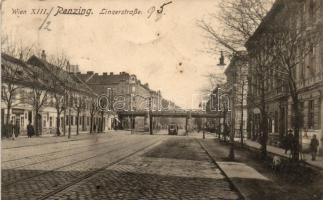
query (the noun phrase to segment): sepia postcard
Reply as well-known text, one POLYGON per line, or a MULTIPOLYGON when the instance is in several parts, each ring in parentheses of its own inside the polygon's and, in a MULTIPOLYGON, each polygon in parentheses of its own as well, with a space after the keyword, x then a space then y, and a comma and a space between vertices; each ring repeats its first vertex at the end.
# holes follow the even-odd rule
POLYGON ((323 200, 323 0, 1 0, 1 14, 1 200, 83 200, 246 200, 323 200))

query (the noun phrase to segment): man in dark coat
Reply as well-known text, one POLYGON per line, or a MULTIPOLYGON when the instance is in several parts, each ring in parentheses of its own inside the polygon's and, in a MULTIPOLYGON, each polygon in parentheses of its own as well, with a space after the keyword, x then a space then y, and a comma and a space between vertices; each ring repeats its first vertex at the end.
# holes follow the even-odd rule
POLYGON ((310 148, 313 162, 314 160, 315 162, 317 153, 318 150, 319 142, 317 138, 316 139, 316 135, 313 135, 313 139, 312 137, 310 144, 310 148))
POLYGON ((27 132, 28 138, 31 138, 34 133, 34 129, 32 125, 31 126, 31 122, 29 122, 29 124, 27 126, 27 132))

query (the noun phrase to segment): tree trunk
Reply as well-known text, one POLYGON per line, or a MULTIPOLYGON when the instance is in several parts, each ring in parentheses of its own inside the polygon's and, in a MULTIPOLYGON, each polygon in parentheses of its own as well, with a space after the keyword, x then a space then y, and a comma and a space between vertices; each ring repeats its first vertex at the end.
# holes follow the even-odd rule
POLYGON ((79 135, 79 123, 80 119, 79 121, 80 116, 80 112, 81 111, 77 110, 77 115, 76 126, 77 124, 76 131, 76 135, 79 135))
POLYGON ((69 108, 69 113, 68 120, 69 124, 67 125, 69 125, 68 130, 68 137, 70 140, 71 136, 71 108, 69 108))
POLYGON ((261 94, 261 133, 262 131, 261 138, 261 157, 262 159, 266 159, 267 157, 267 150, 268 132, 268 124, 266 108, 265 95, 265 90, 264 83, 262 83, 261 94))
POLYGON ((6 138, 10 137, 9 132, 8 125, 10 121, 10 117, 11 103, 8 102, 7 109, 6 122, 6 126, 4 126, 5 131, 4 129, 5 137, 8 137, 6 138))
POLYGON ((93 130, 93 116, 91 113, 90 120, 90 134, 92 134, 93 130))
POLYGON ((38 136, 39 136, 39 127, 38 118, 39 112, 36 108, 35 113, 34 119, 35 125, 35 135, 38 136))
POLYGON ((292 157, 295 162, 299 161, 300 145, 299 141, 300 137, 300 115, 299 106, 299 102, 297 94, 293 97, 293 107, 295 115, 293 126, 294 130, 294 149, 292 157))
POLYGON ((57 118, 56 123, 56 132, 57 136, 60 136, 61 132, 60 134, 60 113, 61 112, 57 111, 57 116, 56 120, 57 118))
POLYGON ((104 117, 104 113, 102 110, 101 115, 101 121, 100 132, 103 132, 103 127, 104 117))
POLYGON ((7 124, 9 124, 10 117, 11 103, 8 102, 7 109, 6 123, 7 124))
MULTIPOLYGON (((63 127, 63 136, 66 136, 66 109, 64 109, 64 116, 63 120, 64 118, 63 127)), ((66 108, 66 107, 65 106, 65 108, 66 108)))
POLYGON ((241 116, 240 127, 240 131, 241 145, 243 145, 243 141, 244 137, 243 134, 243 119, 244 115, 243 108, 243 104, 244 96, 243 98, 244 92, 244 83, 242 83, 242 87, 241 100, 241 116))

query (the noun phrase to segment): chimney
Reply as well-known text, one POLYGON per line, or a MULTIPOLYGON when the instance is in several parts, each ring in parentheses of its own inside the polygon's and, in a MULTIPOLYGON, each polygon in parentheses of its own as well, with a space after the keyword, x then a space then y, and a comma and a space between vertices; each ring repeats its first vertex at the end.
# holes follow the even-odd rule
POLYGON ((87 75, 91 75, 95 72, 92 71, 87 71, 87 75))
POLYGON ((113 72, 110 72, 110 75, 114 75, 113 72))
POLYGON ((103 72, 103 76, 107 76, 107 72, 103 72))
POLYGON ((42 50, 41 57, 41 59, 46 60, 46 55, 45 50, 42 50))

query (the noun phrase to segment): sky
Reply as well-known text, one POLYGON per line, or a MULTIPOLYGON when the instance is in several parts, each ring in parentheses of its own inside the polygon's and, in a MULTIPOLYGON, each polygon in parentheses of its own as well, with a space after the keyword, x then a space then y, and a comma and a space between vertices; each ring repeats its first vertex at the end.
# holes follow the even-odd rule
POLYGON ((107 72, 118 73, 124 71, 135 75, 143 83, 147 82, 152 89, 161 90, 163 97, 173 101, 183 108, 194 108, 198 105, 194 100, 203 88, 208 87, 209 81, 206 75, 210 73, 222 74, 223 70, 217 66, 219 56, 205 53, 209 44, 204 32, 196 26, 198 20, 209 18, 210 13, 217 13, 217 0, 174 0, 169 4, 164 6, 161 15, 157 13, 159 6, 170 1, 152 0, 110 0, 106 1, 96 0, 89 1, 73 0, 11 0, 2 2, 2 31, 18 42, 26 46, 33 45, 39 49, 44 49, 48 55, 58 55, 63 52, 69 57, 71 64, 79 64, 81 72, 94 71, 98 73, 107 72), (92 9, 93 14, 88 16, 56 14, 59 9, 80 9, 92 9), (112 10, 133 10, 137 8, 142 13, 134 15, 100 15, 101 9, 112 10), (44 25, 49 21, 48 30, 44 28, 39 30, 40 26, 46 18, 50 9, 53 8, 44 25), (46 14, 32 14, 32 9, 47 9, 46 14), (13 9, 26 10, 27 14, 14 14, 13 9))

